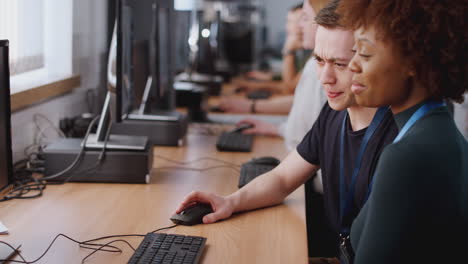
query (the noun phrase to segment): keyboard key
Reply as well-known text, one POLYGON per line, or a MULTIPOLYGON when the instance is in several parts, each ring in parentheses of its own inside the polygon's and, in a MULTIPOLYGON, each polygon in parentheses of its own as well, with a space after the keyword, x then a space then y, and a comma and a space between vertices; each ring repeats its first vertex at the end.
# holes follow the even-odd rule
POLYGON ((175 235, 169 235, 157 233, 148 233, 143 240, 128 262, 134 264, 152 263, 163 264, 198 264, 206 242, 206 238, 202 237, 175 235))
POLYGON ((224 151, 245 152, 250 152, 252 148, 253 142, 253 135, 246 135, 241 133, 235 132, 223 132, 218 138, 218 142, 217 140, 216 146, 219 151, 224 151))

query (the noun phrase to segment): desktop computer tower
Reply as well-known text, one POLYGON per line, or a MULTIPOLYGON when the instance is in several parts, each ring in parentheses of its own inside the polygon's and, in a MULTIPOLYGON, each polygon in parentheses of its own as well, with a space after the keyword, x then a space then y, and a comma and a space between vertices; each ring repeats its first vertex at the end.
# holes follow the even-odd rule
MULTIPOLYGON (((121 183, 149 183, 150 179, 153 159, 152 152, 152 148, 148 144, 145 149, 140 151, 118 150, 106 150, 104 160, 99 164, 98 159, 101 154, 102 150, 98 149, 86 150, 82 159, 70 172, 49 181, 53 181, 86 182, 121 183)), ((75 139, 65 138, 48 145, 42 150, 41 155, 45 161, 45 177, 61 172, 71 165, 78 155, 81 149, 82 139, 75 139)))

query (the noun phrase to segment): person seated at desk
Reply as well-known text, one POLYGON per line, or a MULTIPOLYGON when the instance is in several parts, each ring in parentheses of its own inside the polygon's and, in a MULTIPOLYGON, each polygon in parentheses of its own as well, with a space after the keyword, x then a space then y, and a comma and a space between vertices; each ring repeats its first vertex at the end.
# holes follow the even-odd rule
MULTIPOLYGON (((294 93, 296 87, 301 77, 301 73, 307 60, 311 57, 309 54, 305 55, 300 59, 295 56, 296 51, 310 50, 314 47, 304 46, 303 35, 303 29, 300 20, 303 16, 303 11, 301 7, 296 7, 288 13, 288 36, 283 49, 283 69, 281 81, 262 81, 242 80, 234 81, 234 86, 246 91, 261 90, 269 90, 289 94, 294 93), (298 61, 300 61, 299 65, 296 65, 298 61)), ((244 98, 230 97, 225 97, 221 98, 218 108, 222 111, 226 112, 241 113, 247 113, 251 112, 258 113, 281 114, 286 114, 290 111, 293 100, 293 95, 286 95, 264 100, 252 100, 244 98)), ((314 36, 312 36, 312 44, 314 41, 314 36)), ((258 73, 250 73, 254 75, 258 75, 258 73)))
POLYGON ((282 51, 282 71, 280 76, 275 76, 271 73, 269 73, 254 71, 246 73, 244 77, 233 80, 233 84, 237 89, 249 92, 257 90, 265 90, 273 93, 286 94, 292 94, 299 80, 303 68, 307 60, 311 56, 311 51, 302 46, 302 33, 299 25, 302 14, 302 3, 291 8, 287 15, 286 33, 287 33, 286 39, 282 51))
MULTIPOLYGON (((319 117, 301 143, 274 169, 256 178, 237 191, 225 197, 210 193, 200 192, 192 192, 184 199, 176 210, 177 213, 194 203, 210 203, 214 212, 203 217, 203 222, 207 224, 230 217, 233 213, 276 205, 282 202, 288 195, 314 175, 317 170, 322 170, 325 207, 330 224, 334 229, 335 242, 333 246, 338 257, 339 235, 343 229, 349 227, 354 218, 366 201, 372 176, 381 152, 396 136, 397 128, 388 107, 379 109, 363 107, 356 104, 351 88, 353 74, 347 66, 353 55, 352 50, 354 43, 353 32, 344 29, 338 23, 339 17, 335 12, 339 1, 334 0, 317 13, 316 19, 318 26, 314 53, 318 64, 317 70, 328 96, 328 102, 324 105, 319 117), (349 204, 342 208, 339 204, 349 204)), ((309 0, 305 0, 304 8, 311 8, 309 0)))
POLYGON ((466 34, 468 6, 466 1, 449 0, 429 1, 385 0, 354 0, 341 2, 339 11, 343 16, 343 24, 354 31, 356 41, 355 54, 348 66, 354 73, 352 90, 358 103, 364 107, 389 106, 400 131, 394 143, 385 148, 376 167, 372 192, 367 202, 351 226, 349 253, 355 253, 354 264, 419 263, 468 263, 466 252, 468 248, 468 143, 458 129, 448 108, 443 101, 448 100, 461 103, 468 89, 466 56, 467 40, 466 34))
MULTIPOLYGON (((252 124, 252 128, 244 130, 243 133, 250 134, 257 134, 271 136, 282 136, 289 150, 293 149, 300 143, 304 136, 310 129, 319 115, 323 105, 327 100, 325 94, 322 90, 320 81, 317 75, 317 62, 312 58, 310 58, 303 69, 303 73, 293 96, 288 96, 288 103, 292 103, 292 107, 289 112, 287 120, 279 126, 260 120, 252 118, 241 120, 238 125, 245 124, 252 124)), ((302 32, 303 47, 312 50, 315 48, 315 39, 317 27, 314 20, 315 17, 314 8, 304 8, 300 23, 301 32, 302 32)), ((264 104, 273 108, 278 106, 272 103, 281 99, 286 100, 286 97, 281 97, 276 100, 273 99, 269 102, 256 101, 256 108, 264 107, 264 104)))

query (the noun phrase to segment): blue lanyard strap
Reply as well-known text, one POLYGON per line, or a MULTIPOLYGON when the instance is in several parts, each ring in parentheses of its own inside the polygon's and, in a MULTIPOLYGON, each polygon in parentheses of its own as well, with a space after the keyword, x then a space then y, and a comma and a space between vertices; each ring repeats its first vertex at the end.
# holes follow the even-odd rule
MULTIPOLYGON (((393 142, 394 143, 398 142, 407 132, 414 124, 415 122, 421 118, 431 110, 435 108, 441 107, 447 105, 443 102, 437 101, 428 101, 417 110, 410 118, 405 124, 393 142)), ((373 177, 370 182, 367 194, 368 198, 370 194, 372 189, 374 177, 373 177)))
POLYGON ((417 121, 425 115, 430 111, 435 108, 441 107, 447 105, 443 102, 437 101, 429 101, 425 103, 410 117, 410 118, 405 124, 393 142, 394 143, 398 142, 407 132, 414 124, 417 121))
POLYGON ((363 138, 357 157, 356 157, 354 169, 352 174, 350 187, 348 192, 346 194, 346 187, 344 173, 344 145, 346 126, 347 112, 345 115, 342 124, 341 132, 340 153, 340 216, 342 229, 342 233, 349 234, 349 227, 343 227, 343 221, 344 217, 348 214, 351 209, 353 203, 354 197, 355 187, 357 179, 358 174, 361 166, 363 156, 368 143, 370 139, 373 135, 382 121, 385 115, 388 110, 388 107, 380 107, 377 111, 371 123, 367 129, 363 138))

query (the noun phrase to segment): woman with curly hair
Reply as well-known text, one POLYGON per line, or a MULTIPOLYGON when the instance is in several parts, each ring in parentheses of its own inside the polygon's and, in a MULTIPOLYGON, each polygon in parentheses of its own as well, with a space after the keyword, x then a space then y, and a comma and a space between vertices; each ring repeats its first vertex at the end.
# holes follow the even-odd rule
POLYGON ((354 248, 354 263, 468 263, 468 235, 468 143, 458 130, 451 115, 443 102, 448 101, 462 102, 467 89, 467 27, 466 22, 467 2, 460 0, 342 0, 338 11, 342 16, 341 24, 355 31, 355 54, 349 66, 354 73, 352 90, 359 105, 371 107, 389 106, 400 131, 395 141, 384 149, 375 171, 371 194, 366 204, 353 223, 350 234, 350 247, 347 239, 343 238, 351 260, 354 248))

